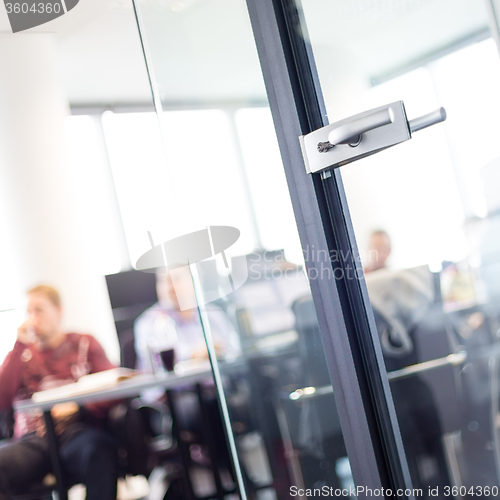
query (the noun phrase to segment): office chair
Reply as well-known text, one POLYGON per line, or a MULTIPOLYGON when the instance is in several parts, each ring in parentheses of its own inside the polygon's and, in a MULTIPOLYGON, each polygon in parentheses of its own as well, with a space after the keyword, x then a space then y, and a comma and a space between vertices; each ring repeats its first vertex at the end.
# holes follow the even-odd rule
POLYGON ((190 468, 194 463, 190 454, 190 446, 194 444, 205 443, 209 451, 209 463, 203 465, 213 473, 216 493, 206 498, 222 498, 235 491, 235 487, 227 488, 223 485, 218 470, 225 467, 232 473, 231 464, 224 460, 225 454, 220 445, 226 442, 220 414, 204 396, 202 387, 198 384, 193 391, 201 408, 200 429, 187 433, 181 424, 175 403, 178 394, 171 390, 166 391, 166 403, 158 401, 144 403, 140 397, 129 400, 112 422, 111 426, 117 439, 124 444, 121 455, 124 460, 122 464, 123 475, 142 475, 149 477, 154 468, 163 467, 167 472, 166 482, 170 483, 163 500, 197 499, 190 478, 190 468))
MULTIPOLYGON (((115 407, 113 414, 108 420, 108 430, 116 439, 119 444, 120 472, 119 477, 124 477, 128 475, 148 475, 151 463, 163 463, 171 458, 176 450, 172 442, 152 435, 145 423, 146 419, 142 415, 143 408, 129 400, 115 407)), ((23 491, 13 495, 13 500, 52 500, 58 486, 54 475, 50 472, 40 482, 30 485, 23 491)), ((13 434, 13 411, 0 413, 0 428, 3 432, 2 437, 9 440, 13 434)), ((65 482, 66 493, 74 484, 65 482)), ((162 409, 154 407, 153 411, 160 413, 162 409)))
MULTIPOLYGON (((52 494, 55 484, 55 478, 52 474, 48 474, 41 482, 30 486, 27 490, 22 493, 13 496, 13 500, 52 500, 52 494)), ((12 438, 14 433, 14 413, 12 409, 7 411, 0 411, 0 446, 3 441, 6 441, 12 438)))
MULTIPOLYGON (((456 367, 452 366, 443 367, 397 380, 389 381, 413 484, 415 488, 442 487, 452 484, 450 481, 443 437, 460 429, 462 401, 455 379, 456 367)), ((434 307, 409 333, 414 347, 411 353, 400 360, 384 356, 387 366, 395 367, 404 362, 406 366, 444 357, 454 352, 449 344, 444 315, 440 307, 434 307)), ((376 324, 380 327, 382 321, 378 318, 376 324)), ((378 315, 376 309, 373 314, 378 315)))
POLYGON ((500 443, 498 429, 499 378, 498 373, 499 359, 498 338, 495 334, 498 330, 498 323, 492 315, 496 306, 490 302, 486 305, 482 304, 472 306, 449 314, 451 320, 463 347, 467 352, 467 362, 460 371, 458 381, 463 399, 462 417, 459 446, 461 462, 460 472, 464 486, 479 484, 492 487, 500 485, 500 443), (471 327, 468 319, 478 313, 483 314, 484 322, 471 327))
POLYGON ((131 369, 135 369, 137 365, 137 355, 135 347, 135 338, 133 329, 128 329, 123 331, 119 334, 119 338, 121 361, 120 366, 131 369))
POLYGON ((315 395, 304 400, 291 400, 289 391, 283 391, 286 397, 281 400, 288 418, 291 436, 298 436, 293 440, 293 445, 298 450, 306 487, 312 487, 316 484, 326 481, 329 486, 340 486, 340 480, 336 472, 336 463, 338 459, 347 456, 345 448, 337 409, 331 386, 331 382, 313 302, 312 297, 308 295, 296 300, 292 305, 292 310, 295 316, 295 328, 299 337, 298 343, 302 372, 301 387, 315 387, 315 395))
POLYGON ((156 281, 155 274, 135 270, 131 270, 105 276, 106 283, 114 318, 115 325, 121 350, 121 365, 128 368, 135 368, 136 362, 136 354, 134 346, 134 322, 144 311, 157 302, 156 289, 156 281))
POLYGON ((48 484, 46 486, 43 482, 33 485, 27 490, 21 494, 16 494, 12 496, 13 500, 53 500, 53 496, 55 484, 55 477, 52 481, 52 478, 48 478, 47 481, 51 481, 52 485, 48 484))
POLYGON ((387 272, 374 277, 378 282, 378 287, 369 288, 373 283, 368 283, 375 321, 381 341, 385 364, 390 378, 391 389, 403 441, 414 486, 420 488, 462 484, 457 471, 452 468, 458 457, 453 451, 453 435, 460 431, 463 420, 463 397, 460 386, 460 368, 450 364, 431 370, 427 369, 400 379, 398 373, 410 366, 417 367, 422 363, 443 358, 458 351, 459 346, 449 319, 443 310, 439 285, 439 275, 432 275, 427 269, 417 268, 393 273, 387 272), (395 319, 405 328, 406 332, 400 346, 398 334, 390 338, 395 319), (412 298, 412 274, 420 278, 412 298), (391 295, 383 286, 393 284, 396 291, 391 295), (391 311, 396 316, 388 318, 387 311, 391 311), (403 298, 396 292, 403 289, 403 298), (453 471, 454 477, 449 477, 449 471, 453 471), (378 306, 383 310, 384 314, 379 311, 378 306), (404 288, 400 283, 407 283, 404 288))

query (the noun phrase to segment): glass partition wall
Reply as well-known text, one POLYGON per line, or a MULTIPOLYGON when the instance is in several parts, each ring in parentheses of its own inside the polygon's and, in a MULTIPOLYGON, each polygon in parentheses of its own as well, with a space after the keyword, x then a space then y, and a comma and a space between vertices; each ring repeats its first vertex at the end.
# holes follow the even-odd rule
POLYGON ((445 122, 415 134, 411 141, 339 168, 366 277, 367 287, 413 483, 423 497, 449 495, 458 498, 498 495, 500 476, 499 462, 498 351, 499 320, 498 255, 499 164, 498 127, 500 67, 496 43, 498 23, 491 15, 497 2, 460 1, 340 2, 305 0, 297 4, 307 30, 330 123, 402 99, 409 120, 443 106, 448 114, 445 122))
MULTIPOLYGON (((265 500, 305 497, 304 489, 349 490, 354 484, 309 283, 323 277, 306 272, 305 260, 329 261, 329 257, 304 241, 300 242, 245 0, 147 0, 134 6, 131 0, 85 0, 65 15, 29 33, 14 34, 1 40, 0 115, 0 225, 9 243, 3 247, 0 324, 4 340, 0 359, 10 350, 25 316, 24 291, 43 282, 59 288, 64 306, 64 329, 93 333, 113 363, 154 372, 175 371, 172 377, 202 374, 200 383, 181 385, 166 398, 162 389, 141 395, 163 413, 159 433, 165 446, 177 440, 189 480, 188 493, 200 498, 238 497, 265 500), (192 421, 200 404, 207 421, 192 421), (177 423, 169 427, 167 404, 177 423), (165 339, 177 339, 175 350, 165 339)), ((161 496, 175 482, 179 459, 176 454, 154 469, 149 481, 150 497, 161 496)), ((349 352, 340 350, 346 366, 352 364, 349 352)), ((59 493, 64 499, 64 484, 59 482, 59 493)), ((83 492, 71 491, 71 499, 83 492)))
MULTIPOLYGON (((114 1, 88 0, 35 35, 10 39, 8 50, 0 50, 0 160, 0 227, 10 243, 1 249, 0 324, 5 335, 0 358, 9 350, 24 316, 23 291, 42 281, 56 285, 62 291, 68 329, 94 333, 112 361, 133 368, 204 377, 163 397, 163 391, 142 395, 146 400, 168 404, 177 415, 174 433, 188 466, 189 493, 205 498, 238 496, 258 500, 305 498, 304 490, 349 492, 354 483, 351 468, 375 483, 390 483, 376 474, 392 467, 375 447, 389 435, 381 417, 359 403, 375 373, 392 391, 383 404, 396 411, 400 429, 389 428, 396 445, 401 435, 415 493, 402 496, 497 496, 500 474, 498 337, 500 332, 498 245, 498 125, 500 74, 488 4, 469 0, 378 2, 319 0, 170 0, 114 1), (340 168, 335 193, 340 200, 334 228, 326 228, 327 215, 318 216, 325 241, 350 231, 349 209, 366 276, 344 274, 343 261, 357 253, 355 241, 345 241, 350 255, 332 254, 311 245, 306 229, 298 235, 298 211, 317 210, 315 195, 336 174, 307 177, 302 164, 300 182, 311 181, 310 198, 296 194, 287 182, 277 140, 289 163, 302 163, 297 132, 284 147, 279 114, 299 106, 283 85, 278 89, 290 99, 270 109, 261 69, 272 66, 280 57, 266 48, 287 50, 283 25, 275 45, 256 32, 258 14, 278 25, 279 7, 296 8, 314 60, 296 63, 315 67, 331 122, 402 98, 410 119, 444 105, 448 121, 389 151, 340 168), (353 340, 363 319, 371 320, 384 370, 365 366, 353 340), (345 304, 352 299, 346 282, 358 279, 372 303, 349 304, 356 316, 350 323, 345 304), (310 292, 323 280, 336 293, 315 293, 316 309, 310 292), (47 64, 17 65, 8 54, 47 64), (331 321, 320 331, 318 320, 327 309, 331 321), (206 421, 190 422, 201 403, 206 421), (205 437, 202 447, 193 436, 193 426, 205 437), (327 336, 344 341, 325 345, 327 336)), ((176 472, 176 458, 150 478, 151 495, 166 489, 176 472)))
MULTIPOLYGON (((181 346, 163 360, 178 376, 203 373, 201 385, 181 386, 170 399, 179 400, 176 439, 183 442, 192 493, 198 498, 237 495, 254 499, 290 498, 290 488, 350 487, 353 483, 313 303, 304 262, 308 257, 300 244, 245 0, 138 1, 139 33, 132 1, 85 0, 63 16, 31 32, 9 35, 1 52, 0 105, 2 112, 0 135, 0 226, 9 244, 2 247, 2 282, 0 286, 0 325, 3 337, 0 362, 11 349, 25 315, 24 292, 36 284, 48 283, 61 290, 65 329, 93 333, 112 362, 126 367, 165 372, 156 355, 170 351, 164 344, 169 331, 181 346), (193 437, 191 417, 198 413, 195 388, 205 395, 209 425, 195 430, 213 445, 213 456, 193 437), (166 262, 149 258, 160 245, 166 252, 166 262), (9 54, 34 63, 22 67, 9 54), (198 343, 208 344, 210 360, 198 343)), ((149 482, 151 499, 174 483, 178 458, 156 468, 149 482)), ((166 403, 161 390, 143 395, 149 404, 166 403)), ((168 426, 159 430, 170 437, 168 426)))
MULTIPOLYGON (((67 329, 94 333, 112 361, 152 371, 174 371, 177 376, 204 373, 203 383, 180 388, 161 404, 179 400, 175 438, 183 442, 191 492, 199 497, 237 496, 255 499, 307 498, 303 490, 348 490, 354 484, 350 466, 375 483, 391 483, 376 474, 395 466, 377 453, 389 431, 396 446, 401 438, 416 493, 401 496, 497 496, 500 476, 498 337, 499 333, 498 196, 499 178, 498 124, 500 75, 492 12, 498 0, 333 1, 329 0, 170 0, 114 1, 89 0, 29 36, 13 34, 1 51, 0 106, 0 227, 10 243, 1 249, 0 324, 4 337, 0 359, 8 352, 24 317, 23 290, 44 281, 62 290, 67 329), (303 163, 296 132, 284 147, 279 114, 293 119, 298 106, 281 79, 276 88, 290 99, 281 108, 273 101, 273 123, 255 42, 256 37, 269 89, 269 68, 280 59, 271 49, 287 50, 283 25, 274 46, 263 32, 294 8, 312 60, 293 62, 315 68, 330 122, 397 100, 404 100, 409 119, 444 105, 448 113, 447 121, 388 151, 321 175, 296 178, 314 185, 309 197, 293 192, 295 215, 278 145, 290 164, 303 163), (298 211, 328 205, 326 185, 336 176, 337 214, 324 239, 329 243, 351 229, 349 211, 366 276, 331 275, 357 253, 355 242, 345 238, 349 255, 332 255, 311 245, 307 231, 297 234, 298 211), (367 367, 354 345, 364 319, 370 325, 384 366, 367 367), (389 388, 382 401, 389 410, 381 417, 357 402, 377 376, 389 388), (214 453, 209 456, 193 437, 191 418, 201 395, 207 417, 200 430, 214 453), (370 298, 354 304, 351 283, 355 278, 370 298), (316 293, 316 310, 310 293, 319 280, 330 281, 330 293, 316 293), (390 420, 393 400, 400 429, 381 425, 390 420), (318 319, 327 309, 331 321, 320 331, 318 319), (334 397, 332 378, 342 390, 334 397), (19 65, 11 53, 32 64, 19 65), (328 336, 340 342, 323 345, 328 336), (350 322, 346 302, 355 314, 350 322), (246 3, 252 11, 253 32, 246 3)), ((150 480, 151 494, 166 487, 162 473, 175 471, 175 460, 150 480)), ((402 454, 398 458, 403 478, 407 465, 402 454)), ((143 397, 158 401, 159 393, 143 397)))
MULTIPOLYGON (((301 247, 245 2, 216 0, 157 4, 137 3, 137 13, 157 111, 166 160, 165 170, 153 170, 146 164, 118 174, 118 197, 129 198, 139 195, 144 205, 124 218, 132 261, 140 269, 165 266, 156 278, 168 281, 175 291, 177 334, 182 335, 181 323, 200 316, 221 403, 236 473, 227 478, 228 484, 239 479, 246 485, 241 498, 270 499, 290 497, 290 488, 352 487, 352 478, 311 295, 301 247)), ((154 117, 145 116, 142 123, 133 123, 126 115, 108 114, 103 117, 106 137, 120 145, 110 153, 130 162, 129 152, 135 140, 149 136, 154 117), (123 142, 123 134, 131 139, 129 145, 123 142)), ((190 370, 187 360, 177 370, 190 370)))
POLYGON ((131 105, 141 105, 153 110, 146 70, 131 2, 88 2, 68 14, 25 32, 11 34, 7 17, 2 11, 2 115, 6 121, 0 136, 2 188, 0 216, 4 244, 2 248, 2 281, 0 287, 0 327, 3 333, 0 357, 2 361, 14 343, 17 329, 25 316, 25 291, 40 282, 49 282, 60 289, 65 307, 65 326, 71 329, 92 332, 104 346, 109 358, 119 361, 119 351, 104 276, 130 266, 120 217, 98 116, 103 109, 131 105), (36 179, 31 184, 25 179, 36 179))

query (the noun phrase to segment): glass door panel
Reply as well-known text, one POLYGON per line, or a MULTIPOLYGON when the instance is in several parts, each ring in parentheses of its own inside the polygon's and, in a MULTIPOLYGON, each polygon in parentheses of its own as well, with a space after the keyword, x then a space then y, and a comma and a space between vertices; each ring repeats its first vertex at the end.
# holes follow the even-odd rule
MULTIPOLYGON (((193 338, 205 337, 236 467, 236 478, 241 475, 249 498, 288 499, 292 488, 301 488, 350 487, 352 479, 303 259, 302 252, 245 2, 241 0, 193 1, 186 2, 138 3, 138 16, 162 130, 167 166, 160 176, 145 164, 144 176, 138 175, 136 181, 121 184, 122 197, 132 196, 139 189, 145 209, 141 219, 131 214, 127 221, 131 257, 140 269, 163 266, 157 280, 171 292, 160 306, 174 321, 178 336, 186 334, 186 323, 193 326, 193 338), (148 260, 162 243, 165 253, 148 260)), ((206 354, 188 350, 175 352, 177 372, 187 372, 207 363, 206 354)), ((111 141, 129 130, 126 116, 106 115, 103 123, 111 141)), ((143 126, 135 132, 146 141, 151 120, 145 116, 143 126)))
POLYGON ((365 272, 365 278, 371 302, 414 487, 421 489, 424 497, 450 494, 457 497, 497 494, 500 483, 499 397, 500 257, 499 215, 500 205, 500 155, 498 114, 500 110, 500 67, 497 50, 489 25, 486 2, 466 1, 336 2, 316 0, 302 0, 303 9, 330 123, 402 99, 409 119, 421 116, 443 105, 448 116, 445 122, 415 134, 411 141, 340 168, 365 272))

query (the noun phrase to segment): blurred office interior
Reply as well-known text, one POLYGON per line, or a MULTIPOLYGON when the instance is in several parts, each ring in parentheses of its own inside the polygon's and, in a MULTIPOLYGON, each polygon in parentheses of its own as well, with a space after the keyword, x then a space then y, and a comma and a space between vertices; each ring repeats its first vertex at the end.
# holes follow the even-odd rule
MULTIPOLYGON (((229 384, 220 388, 225 429, 233 438, 238 465, 251 499, 286 499, 291 485, 349 487, 353 482, 308 278, 306 263, 315 256, 307 240, 299 236, 246 3, 242 0, 143 0, 133 5, 131 0, 82 0, 74 11, 26 33, 0 36, 0 227, 4 243, 0 248, 0 361, 10 352, 25 314, 25 290, 44 281, 59 288, 64 299, 66 328, 95 335, 112 361, 135 369, 134 326, 137 318, 157 301, 154 274, 136 271, 136 262, 154 245, 213 226, 232 226, 241 232, 237 242, 224 253, 192 266, 199 304, 210 291, 219 293, 213 304, 224 312, 238 336, 241 347, 239 372, 225 360, 212 358, 212 368, 229 384), (238 261, 248 267, 248 281, 233 293, 222 293, 238 261)), ((303 13, 330 123, 395 100, 403 100, 409 117, 417 117, 444 105, 447 121, 388 151, 340 168, 362 264, 369 264, 371 232, 382 229, 390 236, 391 250, 386 266, 365 276, 414 487, 500 485, 500 454, 497 349, 500 332, 500 239, 498 232, 500 202, 499 97, 500 73, 499 55, 487 3, 474 0, 352 1, 302 0, 303 13), (452 361, 410 375, 403 369, 451 356, 452 361)), ((9 26, 5 13, 0 10, 0 26, 9 26)), ((204 334, 212 327, 202 313, 204 334)))

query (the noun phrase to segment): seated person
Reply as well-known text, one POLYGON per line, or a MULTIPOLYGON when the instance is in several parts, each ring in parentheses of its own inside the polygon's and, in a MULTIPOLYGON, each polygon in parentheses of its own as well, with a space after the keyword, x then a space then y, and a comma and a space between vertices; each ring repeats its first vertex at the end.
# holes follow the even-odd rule
MULTIPOLYGON (((16 343, 0 368, 0 410, 11 410, 14 401, 30 398, 35 392, 74 382, 84 375, 113 368, 100 345, 92 336, 65 332, 61 328, 62 311, 59 293, 53 287, 42 285, 28 291, 27 320, 19 327, 16 343)), ((75 403, 66 403, 53 408, 52 413, 59 442, 59 450, 66 481, 73 484, 82 483, 87 487, 87 500, 114 500, 116 496, 118 469, 118 456, 116 447, 112 439, 98 424, 105 419, 109 403, 89 405, 80 411, 75 403), (84 421, 85 414, 92 423, 84 421)), ((34 410, 16 413, 14 438, 0 448, 0 500, 10 499, 12 494, 20 493, 33 484, 41 481, 52 469, 48 443, 42 413, 34 410)))
MULTIPOLYGON (((176 362, 194 359, 208 359, 208 353, 198 312, 196 308, 181 310, 178 295, 182 299, 190 296, 194 293, 189 267, 175 269, 175 277, 173 282, 169 272, 161 271, 156 272, 156 286, 158 302, 145 311, 136 321, 134 330, 136 351, 138 356, 138 368, 150 372, 163 368, 155 365, 154 353, 173 349, 176 362)), ((236 357, 240 352, 239 340, 232 325, 223 310, 214 305, 209 304, 205 306, 209 321, 215 349, 218 357, 236 357)))
MULTIPOLYGON (((158 303, 149 308, 136 320, 134 334, 139 368, 145 371, 165 370, 158 358, 158 352, 174 349, 175 362, 197 359, 209 359, 202 326, 196 308, 182 310, 180 304, 185 299, 192 299, 194 292, 190 271, 187 266, 174 271, 174 280, 165 270, 156 273, 156 284, 158 303)), ((241 352, 238 337, 224 311, 216 306, 209 304, 205 306, 209 321, 217 357, 237 357, 241 352)), ((180 428, 192 434, 203 441, 203 422, 197 397, 190 386, 176 389, 175 405, 180 428)), ((229 456, 225 447, 225 434, 212 380, 204 384, 204 397, 207 409, 207 421, 216 442, 221 447, 217 451, 219 463, 225 467, 229 467, 229 456)), ((145 400, 164 399, 163 389, 152 389, 141 395, 145 400)))

